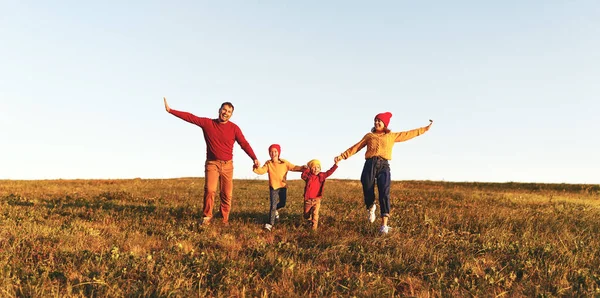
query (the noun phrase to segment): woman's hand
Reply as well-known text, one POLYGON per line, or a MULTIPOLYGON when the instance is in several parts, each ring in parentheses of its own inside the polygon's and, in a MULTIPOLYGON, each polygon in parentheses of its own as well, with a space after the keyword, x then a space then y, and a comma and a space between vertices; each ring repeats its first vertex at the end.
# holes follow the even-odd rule
POLYGON ((428 126, 426 127, 428 131, 430 127, 433 123, 433 120, 429 119, 429 123, 430 122, 428 126))

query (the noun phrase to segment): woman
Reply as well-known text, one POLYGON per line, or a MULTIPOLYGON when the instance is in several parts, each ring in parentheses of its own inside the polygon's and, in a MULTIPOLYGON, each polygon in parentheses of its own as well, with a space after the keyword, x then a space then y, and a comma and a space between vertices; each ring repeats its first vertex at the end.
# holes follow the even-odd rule
POLYGON ((377 183, 381 217, 381 226, 379 231, 385 234, 389 232, 388 220, 390 211, 390 187, 391 181, 389 163, 388 161, 391 160, 393 145, 397 142, 405 141, 421 135, 428 131, 433 122, 431 119, 428 126, 401 132, 391 132, 388 128, 389 123, 392 116, 390 112, 376 114, 374 121, 374 127, 357 143, 335 158, 335 162, 348 158, 355 154, 366 146, 367 148, 365 155, 366 159, 361 176, 361 181, 363 189, 364 201, 369 213, 369 221, 374 222, 376 217, 375 214, 376 207, 375 202, 375 183, 377 183))

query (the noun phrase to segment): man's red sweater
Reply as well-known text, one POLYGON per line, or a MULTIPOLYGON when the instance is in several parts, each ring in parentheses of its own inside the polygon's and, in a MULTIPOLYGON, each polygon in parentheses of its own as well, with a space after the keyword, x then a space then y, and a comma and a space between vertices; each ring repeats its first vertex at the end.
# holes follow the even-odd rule
POLYGON ((230 121, 222 123, 217 119, 213 119, 202 117, 198 117, 190 113, 171 109, 170 113, 187 122, 195 124, 202 128, 207 148, 207 160, 221 160, 228 161, 233 159, 233 146, 236 141, 251 159, 255 160, 257 159, 253 150, 245 138, 240 128, 235 124, 230 121))

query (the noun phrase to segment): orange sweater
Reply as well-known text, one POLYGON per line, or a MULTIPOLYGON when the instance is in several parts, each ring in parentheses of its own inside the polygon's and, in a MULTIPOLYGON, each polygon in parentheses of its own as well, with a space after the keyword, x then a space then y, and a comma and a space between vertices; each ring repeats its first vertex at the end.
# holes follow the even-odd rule
POLYGON ((351 147, 341 154, 342 159, 346 159, 357 153, 359 151, 366 146, 367 148, 365 155, 365 159, 377 156, 381 157, 387 160, 392 160, 392 151, 394 143, 408 140, 421 135, 429 130, 429 126, 416 129, 400 132, 393 132, 382 134, 368 133, 356 144, 351 147))
POLYGON ((294 171, 301 172, 303 167, 297 166, 292 164, 286 160, 280 159, 278 163, 274 163, 273 161, 269 160, 261 167, 253 169, 253 172, 260 175, 268 173, 269 181, 269 186, 274 189, 286 187, 287 171, 294 171))

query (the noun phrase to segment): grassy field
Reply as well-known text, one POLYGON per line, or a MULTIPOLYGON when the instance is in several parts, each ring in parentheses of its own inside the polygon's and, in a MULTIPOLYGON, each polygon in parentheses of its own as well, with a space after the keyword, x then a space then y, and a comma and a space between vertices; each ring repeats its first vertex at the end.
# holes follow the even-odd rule
POLYGON ((268 209, 268 188, 265 180, 236 180, 230 226, 223 226, 218 220, 208 227, 198 225, 202 206, 203 178, 184 178, 164 180, 84 180, 0 181, 0 296, 56 297, 99 296, 144 296, 167 297, 217 296, 254 297, 295 297, 347 296, 370 297, 415 296, 507 297, 518 296, 600 296, 600 189, 599 185, 458 183, 412 181, 392 182, 392 231, 387 235, 378 234, 378 223, 369 224, 363 202, 359 181, 331 180, 326 183, 319 230, 310 232, 301 219, 303 181, 290 181, 288 204, 272 233, 263 229, 268 209))

